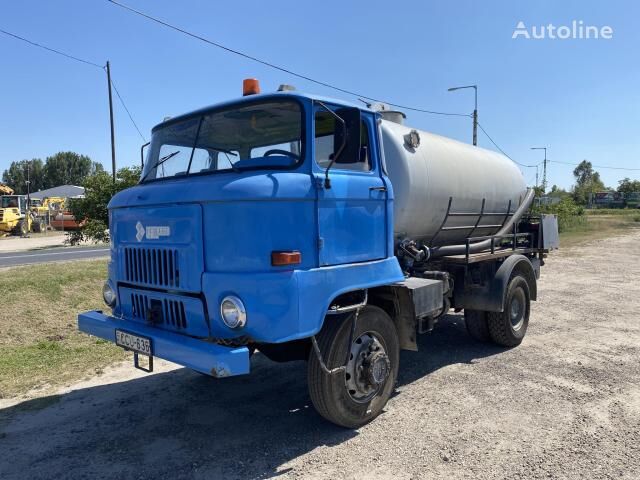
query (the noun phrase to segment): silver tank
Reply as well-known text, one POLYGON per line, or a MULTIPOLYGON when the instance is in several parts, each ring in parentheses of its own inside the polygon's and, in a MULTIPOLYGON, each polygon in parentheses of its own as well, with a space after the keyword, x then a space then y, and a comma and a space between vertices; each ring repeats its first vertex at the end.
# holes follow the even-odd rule
MULTIPOLYGON (((506 214, 509 208, 513 212, 524 198, 527 188, 521 172, 514 162, 501 154, 430 133, 416 130, 396 122, 382 119, 381 128, 384 154, 388 175, 392 183, 395 197, 394 210, 394 233, 397 240, 409 239, 422 241, 428 245, 442 245, 463 243, 472 229, 446 230, 437 234, 446 216, 450 196, 452 200, 450 213, 481 213, 483 199, 485 199, 484 212, 506 214)), ((482 228, 483 225, 501 225, 506 216, 491 215, 482 218, 473 236, 493 235, 498 231, 499 227, 482 228)), ((445 228, 475 224, 479 216, 454 216, 447 217, 445 228)))

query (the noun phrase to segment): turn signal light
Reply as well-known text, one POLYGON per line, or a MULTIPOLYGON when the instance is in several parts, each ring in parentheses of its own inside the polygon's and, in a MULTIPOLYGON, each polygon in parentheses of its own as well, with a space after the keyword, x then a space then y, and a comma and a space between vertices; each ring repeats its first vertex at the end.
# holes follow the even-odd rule
POLYGON ((260 93, 260 87, 259 82, 256 78, 243 79, 243 96, 246 96, 260 93))
POLYGON ((271 255, 271 262, 273 266, 280 266, 300 264, 301 262, 301 253, 298 251, 274 251, 271 255))

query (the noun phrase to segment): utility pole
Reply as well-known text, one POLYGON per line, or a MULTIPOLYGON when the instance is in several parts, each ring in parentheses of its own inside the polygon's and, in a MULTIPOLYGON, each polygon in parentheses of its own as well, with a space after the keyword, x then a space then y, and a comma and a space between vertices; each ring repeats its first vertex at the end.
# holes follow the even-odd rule
POLYGON ((531 147, 531 150, 544 150, 543 170, 542 181, 542 192, 546 194, 547 180, 547 147, 531 147))
POLYGON ((477 86, 474 86, 475 102, 474 101, 473 123, 473 145, 477 147, 477 132, 478 120, 477 99, 477 86))
POLYGON ((27 181, 26 179, 27 195, 25 213, 24 221, 26 222, 27 227, 27 231, 25 235, 22 235, 26 238, 30 237, 29 236, 29 232, 31 229, 30 201, 30 160, 27 163, 27 181))
POLYGON ((110 62, 106 61, 106 66, 108 85, 108 96, 109 104, 110 122, 111 144, 112 169, 113 181, 115 184, 116 180, 116 165, 115 146, 114 123, 113 109, 112 98, 112 87, 110 69, 110 62))
POLYGON ((477 85, 470 85, 468 86, 452 87, 448 89, 449 92, 461 89, 473 88, 475 96, 474 109, 472 117, 473 119, 473 145, 476 146, 477 144, 477 135, 478 119, 477 96, 477 85))

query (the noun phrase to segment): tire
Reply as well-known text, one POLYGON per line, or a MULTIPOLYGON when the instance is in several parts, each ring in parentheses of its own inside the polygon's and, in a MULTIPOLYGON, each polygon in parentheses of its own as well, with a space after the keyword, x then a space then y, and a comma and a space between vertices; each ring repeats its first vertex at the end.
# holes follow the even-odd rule
POLYGON ((464 314, 466 328, 469 335, 475 340, 481 342, 487 342, 491 340, 488 324, 488 311, 472 310, 465 309, 464 314))
POLYGON ((28 226, 27 222, 23 219, 24 220, 19 220, 15 228, 15 233, 16 235, 25 236, 28 234, 28 226))
POLYGON ((327 316, 322 330, 316 337, 326 366, 331 369, 343 366, 350 351, 347 371, 330 374, 323 371, 314 349, 309 353, 308 372, 308 383, 311 400, 315 408, 322 417, 337 425, 348 428, 358 428, 376 418, 383 410, 395 387, 399 363, 399 342, 395 325, 385 311, 375 306, 366 306, 360 312, 357 319, 356 328, 351 338, 352 323, 354 314, 344 317, 327 316), (359 386, 366 372, 374 375, 373 371, 386 373, 380 376, 379 383, 374 388, 373 383, 365 385, 362 390, 353 386, 357 382, 359 386), (358 370, 363 364, 369 367, 358 370), (350 337, 353 343, 348 345, 350 337), (367 350, 367 344, 373 351, 367 350), (357 375, 350 373, 358 371, 357 375))
POLYGON ((513 347, 519 345, 524 338, 529 323, 530 307, 530 291, 529 286, 525 278, 519 275, 515 275, 511 279, 508 285, 503 312, 488 312, 488 320, 489 334, 494 343, 506 347, 513 347))

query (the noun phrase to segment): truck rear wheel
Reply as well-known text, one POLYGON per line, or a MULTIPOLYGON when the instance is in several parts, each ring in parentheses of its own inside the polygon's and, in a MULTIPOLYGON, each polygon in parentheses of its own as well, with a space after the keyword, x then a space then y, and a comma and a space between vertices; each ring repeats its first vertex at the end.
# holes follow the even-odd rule
POLYGON ((488 324, 488 312, 485 311, 465 309, 464 314, 466 330, 473 339, 482 342, 487 342, 491 339, 488 324))
POLYGON ((308 367, 308 381, 311 400, 318 413, 326 419, 338 425, 349 428, 357 428, 371 421, 381 413, 395 387, 399 363, 399 341, 395 326, 386 312, 376 306, 367 306, 362 309, 357 318, 356 327, 351 336, 354 313, 346 318, 337 318, 327 317, 323 328, 316 338, 326 366, 331 369, 347 365, 345 370, 330 374, 324 371, 314 350, 310 352, 308 367))
POLYGON ((511 347, 519 345, 525 336, 528 325, 530 312, 530 291, 529 286, 525 278, 519 275, 515 275, 510 280, 505 298, 504 307, 504 312, 488 312, 488 325, 491 338, 496 344, 507 347, 511 347))

